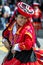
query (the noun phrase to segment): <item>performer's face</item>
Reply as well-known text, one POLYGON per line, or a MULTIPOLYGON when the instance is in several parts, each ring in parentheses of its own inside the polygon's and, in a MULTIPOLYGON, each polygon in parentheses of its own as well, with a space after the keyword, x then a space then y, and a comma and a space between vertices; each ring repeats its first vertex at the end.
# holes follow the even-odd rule
POLYGON ((37 7, 39 6, 34 6, 35 9, 39 8, 37 7))
POLYGON ((19 26, 23 26, 27 21, 27 18, 26 17, 19 14, 16 18, 16 21, 19 26))

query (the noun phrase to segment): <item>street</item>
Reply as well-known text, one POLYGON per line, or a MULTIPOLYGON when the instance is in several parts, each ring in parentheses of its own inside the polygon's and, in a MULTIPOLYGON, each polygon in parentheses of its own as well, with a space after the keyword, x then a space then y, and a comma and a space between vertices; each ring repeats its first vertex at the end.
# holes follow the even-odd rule
POLYGON ((1 65, 2 62, 8 51, 4 46, 2 43, 2 29, 0 32, 0 65, 1 65))
MULTIPOLYGON (((8 51, 4 46, 2 43, 2 29, 0 32, 0 65, 1 65, 2 62, 4 58, 8 52, 8 51)), ((40 30, 38 33, 39 37, 37 37, 39 44, 40 42, 41 47, 39 48, 43 49, 43 30, 40 30)))

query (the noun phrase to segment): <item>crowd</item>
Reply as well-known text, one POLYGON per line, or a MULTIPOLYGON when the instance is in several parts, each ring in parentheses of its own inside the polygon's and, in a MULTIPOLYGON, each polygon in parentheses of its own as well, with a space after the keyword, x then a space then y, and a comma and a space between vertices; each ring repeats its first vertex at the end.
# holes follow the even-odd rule
POLYGON ((8 2, 4 3, 4 4, 3 6, 2 2, 0 2, 0 30, 3 29, 7 28, 6 27, 6 23, 7 24, 10 18, 14 12, 14 9, 15 5, 9 5, 9 3, 8 2))

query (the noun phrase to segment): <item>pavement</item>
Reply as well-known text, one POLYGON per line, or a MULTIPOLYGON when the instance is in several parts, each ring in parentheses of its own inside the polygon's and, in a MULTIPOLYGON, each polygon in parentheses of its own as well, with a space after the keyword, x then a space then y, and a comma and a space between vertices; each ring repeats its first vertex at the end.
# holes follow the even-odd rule
MULTIPOLYGON (((7 55, 8 51, 2 43, 2 31, 4 30, 0 30, 0 65, 1 65, 2 62, 5 56, 7 55)), ((38 37, 37 37, 39 44, 40 42, 41 47, 39 48, 43 49, 43 30, 40 30, 38 33, 38 37)))
POLYGON ((2 43, 2 31, 4 30, 0 30, 0 64, 1 65, 1 63, 2 63, 5 56, 7 55, 8 51, 2 43))

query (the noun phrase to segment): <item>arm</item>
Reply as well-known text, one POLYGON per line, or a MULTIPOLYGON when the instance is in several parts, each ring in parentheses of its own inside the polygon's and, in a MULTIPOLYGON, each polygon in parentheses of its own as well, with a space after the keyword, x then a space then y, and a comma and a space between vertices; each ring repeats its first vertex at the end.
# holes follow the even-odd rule
POLYGON ((3 39, 2 37, 2 42, 8 50, 10 49, 10 45, 8 40, 7 40, 9 37, 9 30, 7 28, 3 31, 2 35, 3 39))
POLYGON ((16 52, 14 51, 19 51, 20 52, 22 50, 30 50, 32 47, 33 45, 32 40, 26 33, 24 41, 19 43, 14 44, 13 48, 12 49, 12 53, 16 52))
POLYGON ((35 42, 35 34, 33 26, 31 24, 31 28, 30 26, 27 26, 27 28, 24 34, 24 40, 23 41, 19 43, 19 48, 22 50, 30 50, 33 46, 35 42))
POLYGON ((2 41, 2 42, 9 51, 10 47, 9 43, 7 39, 3 38, 2 41))
POLYGON ((25 35, 25 39, 24 42, 19 43, 19 48, 22 50, 30 50, 31 49, 33 45, 32 40, 28 35, 25 35))

